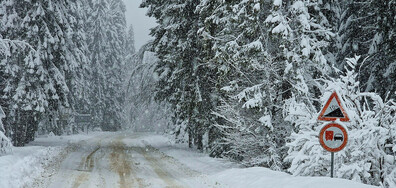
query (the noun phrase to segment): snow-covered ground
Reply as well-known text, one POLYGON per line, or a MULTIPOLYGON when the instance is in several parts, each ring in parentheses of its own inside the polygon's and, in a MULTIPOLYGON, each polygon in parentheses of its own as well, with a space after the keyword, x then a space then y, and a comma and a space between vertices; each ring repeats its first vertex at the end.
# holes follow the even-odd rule
POLYGON ((356 188, 369 188, 374 186, 367 185, 348 180, 326 177, 296 177, 283 172, 274 171, 267 168, 257 167, 247 168, 243 168, 224 159, 216 159, 189 149, 185 146, 178 144, 172 144, 170 140, 163 136, 149 134, 142 138, 143 142, 157 148, 162 152, 174 158, 192 169, 204 174, 209 178, 217 182, 224 187, 246 188, 247 187, 274 188, 356 188))
POLYGON ((142 133, 121 132, 117 133, 96 133, 85 135, 39 138, 26 147, 14 148, 12 154, 0 157, 0 188, 27 187, 127 187, 228 187, 309 188, 335 188, 365 188, 374 187, 347 180, 324 177, 295 177, 286 173, 273 171, 266 168, 255 167, 251 168, 243 168, 236 164, 223 159, 211 158, 204 154, 189 149, 182 145, 172 143, 167 137, 151 133, 142 133))
POLYGON ((13 147, 12 152, 7 155, 0 156, 0 188, 8 188, 31 187, 43 178, 47 176, 51 176, 52 173, 56 173, 53 170, 53 166, 65 155, 72 149, 72 145, 81 141, 104 133, 92 133, 88 135, 57 136, 36 138, 36 141, 32 142, 27 146, 23 147, 13 147))
POLYGON ((21 187, 25 187, 32 184, 34 181, 34 179, 40 177, 42 173, 44 173, 46 167, 53 161, 55 156, 59 155, 61 151, 61 147, 48 147, 32 146, 30 147, 18 148, 14 148, 12 154, 10 155, 0 157, 0 187, 4 188, 21 187))

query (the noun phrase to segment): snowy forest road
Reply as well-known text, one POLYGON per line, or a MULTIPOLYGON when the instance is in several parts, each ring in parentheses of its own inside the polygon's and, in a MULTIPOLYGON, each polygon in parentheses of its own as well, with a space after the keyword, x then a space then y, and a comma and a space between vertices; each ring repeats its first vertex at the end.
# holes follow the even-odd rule
POLYGON ((118 187, 122 188, 137 187, 218 187, 218 184, 212 185, 205 175, 190 169, 175 159, 163 153, 141 140, 139 134, 121 134, 117 134, 100 136, 78 143, 75 150, 68 155, 61 163, 58 171, 49 181, 49 188, 75 188, 82 187, 86 188, 93 187, 98 187, 111 188, 118 187))

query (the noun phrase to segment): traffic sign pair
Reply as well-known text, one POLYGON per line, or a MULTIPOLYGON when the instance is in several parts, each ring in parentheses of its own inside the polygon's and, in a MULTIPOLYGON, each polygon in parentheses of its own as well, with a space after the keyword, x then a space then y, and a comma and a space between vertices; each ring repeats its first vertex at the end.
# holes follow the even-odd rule
POLYGON ((348 122, 350 120, 342 105, 340 100, 336 92, 334 91, 319 114, 318 119, 320 121, 331 121, 333 122, 324 126, 321 130, 319 134, 319 141, 322 147, 327 151, 331 152, 331 177, 333 177, 334 171, 334 152, 340 151, 347 145, 348 139, 348 134, 346 130, 342 125, 335 123, 337 119, 344 122, 348 122))
POLYGON ((346 129, 341 125, 334 122, 338 119, 341 121, 349 121, 349 118, 341 103, 341 102, 336 92, 333 92, 318 116, 318 120, 323 121, 331 121, 334 123, 329 123, 322 128, 319 135, 319 139, 320 143, 325 150, 332 152, 337 152, 341 150, 346 146, 348 139, 348 135, 346 129))

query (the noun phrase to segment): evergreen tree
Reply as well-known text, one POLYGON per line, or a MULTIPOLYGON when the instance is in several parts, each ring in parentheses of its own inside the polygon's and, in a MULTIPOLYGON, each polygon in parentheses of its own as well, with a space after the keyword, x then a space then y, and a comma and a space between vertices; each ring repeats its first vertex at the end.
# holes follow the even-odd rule
POLYGON ((2 54, 1 69, 3 82, 1 94, 2 92, 3 107, 5 107, 5 111, 8 115, 5 121, 6 134, 12 138, 14 145, 21 146, 32 139, 35 129, 37 129, 37 121, 48 106, 47 92, 44 84, 48 79, 48 73, 42 62, 41 53, 41 49, 34 50, 32 46, 23 41, 28 41, 31 32, 38 32, 38 27, 30 28, 28 32, 24 32, 29 26, 30 18, 28 14, 30 6, 28 2, 24 2, 2 1, 0 7, 2 7, 2 13, 1 32, 3 36, 11 39, 15 42, 8 43, 8 53, 2 54), (20 7, 16 10, 14 7, 20 7), (27 23, 22 25, 21 23, 27 23))
POLYGON ((162 2, 151 0, 145 0, 141 6, 149 8, 148 15, 156 18, 159 25, 151 30, 151 35, 155 37, 152 47, 160 60, 156 68, 156 72, 159 76, 158 88, 156 98, 161 101, 165 101, 170 103, 174 112, 173 120, 177 126, 174 130, 175 135, 182 140, 188 140, 189 146, 195 145, 199 149, 203 149, 203 136, 208 130, 210 124, 213 120, 210 113, 213 108, 211 93, 213 89, 212 83, 213 71, 204 65, 201 57, 202 45, 197 36, 199 15, 195 11, 199 2, 190 0, 186 1, 172 1, 162 2))
POLYGON ((132 25, 130 25, 128 30, 125 43, 126 45, 125 50, 126 48, 126 54, 130 56, 131 55, 135 54, 136 51, 135 46, 135 42, 134 29, 132 25))
POLYGON ((109 38, 111 49, 109 63, 111 62, 107 68, 108 74, 107 72, 108 88, 104 90, 107 92, 107 98, 106 102, 107 107, 105 111, 105 115, 103 118, 102 127, 109 126, 109 130, 115 130, 120 129, 122 124, 125 117, 123 114, 123 105, 125 94, 123 88, 124 78, 126 74, 123 63, 124 63, 124 58, 126 54, 125 46, 126 38, 126 26, 125 13, 126 9, 124 4, 122 0, 112 0, 110 4, 110 13, 109 11, 110 18, 109 23, 113 25, 108 32, 110 32, 109 38))
POLYGON ((95 108, 90 109, 92 114, 95 126, 99 126, 104 130, 116 130, 120 128, 120 122, 123 117, 121 113, 124 94, 122 89, 123 77, 124 73, 122 64, 124 60, 125 52, 125 6, 121 0, 94 0, 89 3, 89 14, 86 31, 88 34, 88 46, 90 53, 92 72, 90 85, 92 85, 90 96, 92 103, 95 108))
MULTIPOLYGON (((227 75, 231 66, 226 62, 226 53, 222 53, 220 52, 226 48, 225 44, 233 37, 231 33, 234 28, 227 20, 221 17, 231 14, 230 2, 212 1, 201 1, 196 10, 196 13, 199 14, 199 25, 198 33, 199 37, 202 42, 202 50, 201 54, 202 60, 213 72, 213 77, 211 81, 212 88, 211 95, 214 112, 221 101, 220 95, 223 95, 221 88, 228 80, 227 76, 230 77, 230 74, 227 75)), ((214 120, 209 128, 208 141, 210 149, 210 155, 217 157, 221 156, 226 149, 228 147, 221 143, 221 139, 225 136, 221 129, 217 128, 216 122, 221 122, 223 119, 217 116, 217 114, 210 114, 214 116, 214 120)))
POLYGON ((303 98, 316 93, 309 92, 316 87, 315 76, 320 75, 328 66, 325 56, 326 50, 325 46, 332 33, 326 30, 328 26, 323 21, 324 17, 316 12, 322 5, 316 2, 308 2, 296 1, 282 4, 281 0, 272 3, 251 1, 235 1, 223 2, 203 1, 200 6, 200 12, 205 26, 200 30, 200 34, 213 52, 208 58, 211 65, 217 67, 217 82, 222 98, 216 114, 220 119, 215 126, 223 132, 224 137, 217 147, 225 149, 224 155, 237 159, 248 165, 260 165, 278 169, 286 168, 282 161, 286 153, 285 140, 290 131, 290 125, 284 121, 283 108, 286 100, 290 99, 293 95, 303 98), (261 24, 265 19, 266 25, 261 24), (310 15, 319 15, 314 18, 310 15))
POLYGON ((106 35, 105 28, 107 28, 106 12, 108 5, 107 1, 104 0, 100 1, 94 1, 90 1, 86 8, 88 13, 87 21, 85 30, 87 34, 87 41, 89 52, 91 72, 89 79, 92 86, 90 91, 89 96, 91 103, 96 108, 90 108, 90 113, 92 117, 93 122, 92 123, 94 127, 99 126, 103 116, 104 102, 104 92, 103 92, 106 79, 104 73, 105 68, 104 65, 107 55, 109 47, 106 43, 106 35))
POLYGON ((12 145, 11 142, 4 133, 5 131, 4 126, 3 128, 2 118, 6 117, 4 112, 0 104, 0 155, 5 153, 9 151, 10 150, 12 145))
POLYGON ((91 107, 91 102, 89 96, 92 86, 90 82, 91 69, 89 65, 90 61, 89 53, 87 43, 87 38, 85 30, 85 25, 87 21, 87 14, 84 9, 87 5, 88 6, 86 1, 73 0, 69 2, 69 6, 68 11, 69 14, 68 19, 70 23, 70 27, 68 35, 70 42, 71 40, 70 47, 71 45, 70 52, 76 55, 71 60, 78 65, 72 69, 68 70, 65 75, 68 87, 70 91, 68 95, 68 99, 70 107, 63 112, 67 117, 67 123, 68 127, 66 128, 69 133, 74 133, 78 130, 83 130, 83 128, 78 126, 73 120, 73 115, 78 114, 88 114, 91 107))
POLYGON ((74 2, 59 1, 55 2, 43 0, 35 2, 21 1, 1 1, 2 13, 1 32, 3 36, 16 41, 26 41, 17 43, 26 44, 23 49, 12 46, 12 51, 19 50, 20 55, 14 55, 4 60, 3 63, 7 83, 3 91, 3 98, 6 102, 6 113, 11 115, 5 119, 7 132, 12 134, 12 140, 16 146, 21 146, 34 139, 34 133, 37 131, 39 122, 45 120, 50 123, 41 128, 59 134, 63 133, 64 127, 58 125, 56 120, 60 117, 61 109, 70 108, 69 99, 74 97, 68 97, 70 92, 69 88, 75 87, 75 83, 79 81, 77 76, 78 70, 85 59, 83 42, 81 42, 81 30, 76 29, 80 18, 75 17, 76 11, 74 6, 78 5, 74 2))
POLYGON ((366 84, 361 85, 367 91, 374 91, 379 92, 382 97, 389 95, 395 99, 395 88, 393 83, 395 80, 394 72, 395 68, 394 58, 396 53, 394 50, 395 38, 395 31, 394 33, 395 23, 394 19, 396 3, 394 0, 388 1, 358 0, 360 1, 340 1, 341 16, 339 18, 340 25, 337 31, 339 35, 338 48, 333 54, 337 54, 338 67, 342 69, 345 64, 344 58, 356 54, 364 54, 364 58, 369 57, 365 63, 360 65, 360 70, 359 81, 366 84))
POLYGON ((215 114, 219 117, 216 127, 224 136, 219 143, 214 145, 214 152, 224 152, 224 155, 238 160, 242 160, 246 165, 257 165, 270 166, 275 169, 281 168, 279 154, 276 150, 276 144, 268 137, 273 131, 271 116, 267 101, 273 99, 270 96, 273 91, 270 85, 264 84, 262 82, 268 82, 272 73, 271 62, 268 61, 265 49, 265 34, 263 26, 260 23, 268 14, 267 8, 270 6, 264 2, 244 1, 233 1, 225 3, 203 1, 200 6, 200 12, 202 17, 203 27, 199 32, 205 41, 208 49, 213 50, 213 53, 207 56, 208 61, 212 66, 216 67, 217 75, 216 83, 218 90, 222 97, 221 102, 215 114), (208 14, 206 17, 201 14, 208 14))

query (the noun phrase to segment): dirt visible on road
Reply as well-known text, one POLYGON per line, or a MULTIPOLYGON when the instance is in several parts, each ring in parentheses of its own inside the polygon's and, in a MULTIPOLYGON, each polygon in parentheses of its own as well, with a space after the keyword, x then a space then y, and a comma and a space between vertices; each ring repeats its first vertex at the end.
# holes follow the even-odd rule
POLYGON ((92 172, 94 165, 94 160, 93 155, 101 148, 99 147, 97 148, 90 153, 86 158, 84 165, 85 165, 84 168, 85 169, 88 171, 92 172))
POLYGON ((167 185, 166 187, 173 188, 182 188, 187 186, 181 186, 176 180, 175 182, 175 177, 174 177, 166 170, 166 166, 165 166, 160 162, 161 158, 156 154, 155 154, 151 148, 145 147, 147 148, 138 147, 134 147, 133 149, 142 155, 147 161, 159 178, 163 180, 167 185))
MULTIPOLYGON (((80 172, 76 178, 75 179, 72 186, 73 188, 77 188, 81 186, 84 182, 88 181, 90 177, 90 171, 91 173, 94 167, 94 156, 97 151, 101 148, 101 139, 97 138, 96 139, 92 139, 93 143, 97 144, 97 147, 84 158, 82 159, 80 164, 77 170, 78 171, 80 172)), ((87 143, 85 140, 85 144, 87 143)))
POLYGON ((84 172, 80 174, 75 180, 72 186, 73 188, 77 188, 80 187, 81 184, 88 180, 89 176, 90 175, 86 172, 84 172))
POLYGON ((174 158, 165 154, 158 149, 151 146, 143 140, 140 139, 138 134, 132 135, 122 134, 114 135, 114 134, 99 137, 78 143, 78 144, 60 166, 58 174, 53 179, 49 187, 55 188, 64 187, 70 187, 75 188, 84 187, 123 188, 140 187, 138 188, 153 187, 180 188, 201 185, 200 187, 220 187, 215 185, 204 175, 189 168, 174 158))
MULTIPOLYGON (((144 182, 141 178, 137 178, 137 177, 134 171, 132 171, 132 162, 127 154, 128 149, 122 141, 122 137, 119 137, 113 144, 111 147, 113 149, 111 154, 110 155, 110 161, 111 169, 117 173, 118 173, 120 180, 119 179, 120 188, 128 188, 133 187, 136 183, 138 187, 146 187, 146 186, 144 182)), ((136 169, 134 165, 133 167, 135 169, 136 169)))

